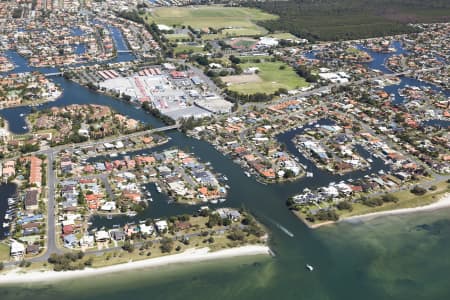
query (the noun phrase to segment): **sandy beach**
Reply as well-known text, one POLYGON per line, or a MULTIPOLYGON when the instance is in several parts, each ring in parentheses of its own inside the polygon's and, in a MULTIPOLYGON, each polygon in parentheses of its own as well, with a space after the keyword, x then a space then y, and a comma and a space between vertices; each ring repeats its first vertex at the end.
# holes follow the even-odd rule
POLYGON ((356 222, 368 220, 379 217, 384 216, 407 214, 419 212, 434 211, 443 208, 450 207, 450 194, 446 192, 438 201, 428 205, 410 208, 406 208, 387 211, 377 212, 367 214, 358 216, 354 216, 346 218, 339 220, 339 222, 356 222))
POLYGON ((182 253, 155 258, 100 268, 88 268, 83 270, 59 272, 51 271, 39 271, 39 270, 22 273, 25 270, 17 268, 0 275, 0 284, 11 284, 37 282, 57 281, 83 277, 90 276, 94 276, 111 273, 146 268, 158 267, 168 265, 180 263, 189 263, 229 258, 242 256, 263 255, 270 255, 270 250, 268 246, 254 245, 226 249, 214 252, 210 252, 209 248, 191 249, 182 253))

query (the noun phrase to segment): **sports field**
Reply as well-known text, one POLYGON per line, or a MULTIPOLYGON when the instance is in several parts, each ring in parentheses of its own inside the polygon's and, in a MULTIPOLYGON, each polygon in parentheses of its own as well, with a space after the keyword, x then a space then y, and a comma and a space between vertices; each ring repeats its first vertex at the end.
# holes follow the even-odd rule
POLYGON ((169 26, 175 25, 182 26, 180 25, 190 26, 196 29, 206 29, 210 28, 219 29, 223 29, 220 35, 227 36, 260 35, 267 33, 267 30, 257 25, 255 21, 272 20, 277 19, 277 16, 262 12, 261 10, 250 8, 234 7, 212 6, 201 6, 199 7, 165 7, 155 8, 147 19, 150 23, 153 21, 158 24, 163 24, 169 26))
POLYGON ((224 77, 224 81, 232 84, 227 89, 244 94, 254 94, 258 92, 261 92, 269 94, 274 92, 281 88, 289 90, 308 86, 308 84, 303 78, 298 76, 296 72, 289 66, 282 62, 263 62, 261 63, 248 63, 238 64, 244 70, 251 67, 256 67, 260 70, 256 76, 260 77, 260 81, 252 80, 251 81, 245 80, 240 82, 231 78, 235 76, 224 77), (281 65, 285 68, 280 69, 281 65))

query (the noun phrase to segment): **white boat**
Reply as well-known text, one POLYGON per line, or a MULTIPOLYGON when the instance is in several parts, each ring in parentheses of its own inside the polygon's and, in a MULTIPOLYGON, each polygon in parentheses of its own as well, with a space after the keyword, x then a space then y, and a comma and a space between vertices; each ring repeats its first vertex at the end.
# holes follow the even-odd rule
POLYGON ((25 126, 21 127, 25 130, 27 129, 27 126, 25 126))
POLYGON ((367 161, 371 163, 374 161, 370 158, 368 158, 367 161))
POLYGON ((244 173, 247 177, 251 177, 251 174, 249 172, 245 171, 244 173))
POLYGON ((133 217, 137 215, 137 212, 133 211, 131 211, 126 214, 126 215, 130 217, 133 217))
POLYGON ((308 264, 306 264, 306 268, 311 272, 314 270, 313 266, 312 266, 308 264))
POLYGON ((211 202, 209 203, 216 204, 218 203, 218 200, 216 199, 214 199, 209 201, 211 202))
POLYGON ((306 175, 306 177, 312 178, 313 177, 313 173, 311 172, 307 172, 306 175))
POLYGON ((226 181, 228 181, 228 180, 227 176, 223 175, 223 179, 226 181))
POLYGON ((118 156, 118 154, 116 153, 111 153, 108 155, 112 158, 114 158, 118 156))
POLYGON ((226 200, 226 198, 220 198, 219 201, 221 203, 225 202, 226 200))
POLYGON ((22 113, 21 112, 20 117, 23 117, 25 115, 22 113))
POLYGON ((10 226, 10 224, 5 222, 4 224, 3 222, 3 228, 6 228, 10 226))

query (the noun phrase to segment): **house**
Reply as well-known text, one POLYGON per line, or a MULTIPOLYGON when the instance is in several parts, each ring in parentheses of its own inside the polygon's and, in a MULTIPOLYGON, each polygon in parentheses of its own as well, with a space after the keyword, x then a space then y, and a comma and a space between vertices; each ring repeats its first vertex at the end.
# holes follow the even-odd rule
POLYGON ((110 238, 108 232, 104 231, 105 230, 100 230, 95 233, 95 238, 96 242, 104 242, 109 241, 110 238))
POLYGON ((25 254, 25 249, 24 245, 14 240, 13 240, 10 246, 10 256, 14 258, 20 258, 24 256, 25 254))
POLYGON ((40 247, 38 246, 40 245, 31 244, 33 245, 28 245, 26 248, 26 254, 31 255, 35 255, 39 254, 40 247))
POLYGON ((24 203, 25 205, 25 209, 28 211, 33 211, 38 209, 38 191, 36 190, 28 190, 25 195, 24 203))
POLYGON ((79 243, 81 247, 93 247, 94 245, 94 236, 85 234, 80 240, 79 243))
POLYGON ((140 224, 139 227, 140 232, 143 234, 150 235, 154 232, 154 228, 151 224, 147 226, 146 224, 140 224))
POLYGON ((160 221, 156 221, 155 224, 156 228, 159 233, 161 233, 168 229, 168 225, 167 221, 163 220, 158 220, 160 221))
POLYGON ((65 235, 63 239, 64 245, 64 247, 72 249, 78 245, 78 242, 76 236, 73 234, 67 234, 69 235, 65 235))
POLYGON ((115 240, 116 241, 121 241, 125 240, 126 236, 123 230, 119 229, 114 229, 109 232, 111 239, 115 240))

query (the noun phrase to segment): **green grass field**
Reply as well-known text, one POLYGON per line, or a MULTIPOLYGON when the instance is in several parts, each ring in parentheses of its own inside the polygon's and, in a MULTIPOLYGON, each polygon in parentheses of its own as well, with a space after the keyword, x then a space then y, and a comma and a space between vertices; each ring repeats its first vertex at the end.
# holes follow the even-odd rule
POLYGON ((164 36, 170 41, 177 41, 177 40, 181 41, 186 40, 190 40, 190 36, 187 34, 165 34, 164 36))
MULTIPOLYGON (((216 38, 228 36, 258 35, 268 33, 265 29, 255 24, 257 21, 270 20, 276 20, 277 16, 263 12, 257 9, 236 7, 210 6, 204 6, 200 7, 166 7, 156 8, 146 20, 149 22, 154 22, 158 24, 164 24, 168 26, 180 25, 190 26, 196 29, 206 29, 210 28, 219 29, 224 29, 221 34, 213 35, 216 38)), ((205 35, 205 39, 209 39, 209 35, 205 35)))
POLYGON ((196 53, 203 53, 206 51, 202 50, 205 48, 202 46, 195 46, 179 44, 174 50, 175 55, 176 54, 183 53, 191 53, 189 52, 196 53))
POLYGON ((262 81, 260 82, 253 82, 238 84, 234 84, 228 87, 230 90, 245 94, 253 94, 259 92, 268 93, 272 93, 283 87, 284 89, 290 90, 307 86, 309 85, 303 78, 299 77, 295 71, 289 66, 282 62, 264 62, 260 63, 244 63, 240 64, 243 70, 250 67, 258 67, 259 71, 258 75, 262 81), (280 66, 284 66, 284 69, 280 69, 280 66))

